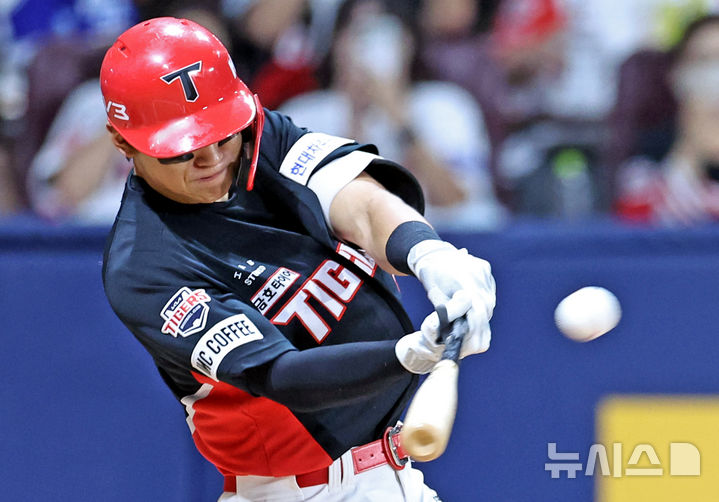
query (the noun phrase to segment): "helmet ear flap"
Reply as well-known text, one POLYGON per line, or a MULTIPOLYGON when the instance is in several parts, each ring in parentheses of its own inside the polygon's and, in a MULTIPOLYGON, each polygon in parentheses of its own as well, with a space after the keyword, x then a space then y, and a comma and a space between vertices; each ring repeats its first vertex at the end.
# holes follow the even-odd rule
MULTIPOLYGON (((247 150, 249 167, 247 177, 247 182, 246 187, 247 191, 251 191, 254 186, 254 180, 256 172, 259 155, 261 137, 264 124, 264 111, 257 95, 255 93, 253 96, 256 109, 256 115, 252 125, 249 127, 252 138, 247 150)), ((243 130, 243 142, 245 135, 243 130)))

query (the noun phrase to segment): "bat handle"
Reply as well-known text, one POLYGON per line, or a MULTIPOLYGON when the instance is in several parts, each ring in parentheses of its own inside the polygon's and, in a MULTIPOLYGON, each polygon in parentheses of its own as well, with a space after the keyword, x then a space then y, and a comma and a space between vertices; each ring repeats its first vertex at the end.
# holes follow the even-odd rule
POLYGON ((444 337, 444 342, 445 346, 441 360, 449 360, 458 363, 461 351, 461 348, 464 337, 468 330, 468 323, 465 316, 463 316, 450 323, 448 332, 444 337))

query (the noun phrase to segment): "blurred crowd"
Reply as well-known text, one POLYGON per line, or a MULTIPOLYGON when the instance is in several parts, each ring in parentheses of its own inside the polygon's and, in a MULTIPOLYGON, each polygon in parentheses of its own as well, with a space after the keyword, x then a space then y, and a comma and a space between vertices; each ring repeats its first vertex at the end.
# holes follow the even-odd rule
POLYGON ((425 189, 428 219, 440 230, 493 230, 521 216, 579 221, 607 217, 648 225, 695 225, 719 220, 719 14, 719 0, 208 0, 200 3, 183 0, 0 0, 0 216, 30 213, 57 223, 106 225, 112 222, 131 165, 111 144, 105 130, 106 119, 98 78, 103 53, 121 32, 142 19, 165 15, 189 18, 212 30, 230 50, 239 74, 267 107, 285 112, 300 126, 376 144, 384 156, 397 160, 413 172, 425 189))

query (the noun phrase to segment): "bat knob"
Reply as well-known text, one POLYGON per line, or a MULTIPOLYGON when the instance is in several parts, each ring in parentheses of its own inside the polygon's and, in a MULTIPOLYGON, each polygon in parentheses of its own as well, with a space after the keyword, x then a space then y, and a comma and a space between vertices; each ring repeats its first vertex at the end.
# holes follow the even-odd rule
POLYGON ((443 452, 445 448, 438 448, 438 445, 441 441, 441 433, 435 428, 428 424, 418 424, 418 426, 411 429, 402 431, 402 442, 406 445, 405 448, 410 454, 412 458, 418 461, 430 461, 439 457, 443 452))

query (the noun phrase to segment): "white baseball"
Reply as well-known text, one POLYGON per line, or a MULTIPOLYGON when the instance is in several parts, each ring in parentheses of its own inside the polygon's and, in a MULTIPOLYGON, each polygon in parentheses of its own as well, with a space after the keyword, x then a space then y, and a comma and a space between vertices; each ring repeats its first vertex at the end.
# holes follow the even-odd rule
POLYGON ((621 309, 619 301, 613 293, 604 288, 594 286, 582 288, 565 297, 557 306, 555 310, 555 322, 559 330, 569 338, 575 341, 584 342, 592 340, 604 334, 614 328, 618 323, 621 317, 621 309))

